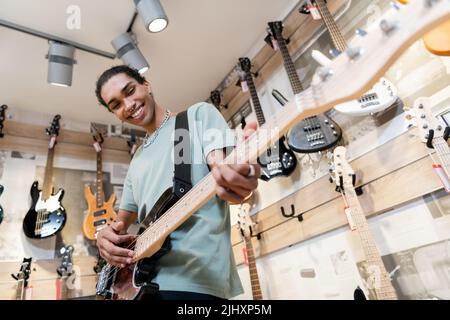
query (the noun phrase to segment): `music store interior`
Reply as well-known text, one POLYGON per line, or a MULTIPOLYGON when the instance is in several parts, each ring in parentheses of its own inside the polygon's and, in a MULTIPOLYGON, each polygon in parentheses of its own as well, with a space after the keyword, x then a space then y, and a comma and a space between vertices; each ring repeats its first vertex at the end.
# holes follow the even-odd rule
POLYGON ((450 5, 447 0, 384 1, 380 0, 134 0, 118 1, 96 0, 1 0, 0 5, 0 169, 0 300, 132 300, 179 292, 235 300, 450 300, 450 5), (170 136, 176 129, 188 127, 188 162, 176 165, 173 157, 180 141, 170 136), (216 140, 208 147, 205 129, 232 137, 231 143, 216 140))

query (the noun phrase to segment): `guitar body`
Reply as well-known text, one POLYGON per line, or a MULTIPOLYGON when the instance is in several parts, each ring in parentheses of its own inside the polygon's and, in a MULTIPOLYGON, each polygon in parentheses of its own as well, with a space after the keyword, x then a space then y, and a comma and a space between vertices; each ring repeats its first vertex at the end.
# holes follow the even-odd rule
MULTIPOLYGON (((4 212, 2 207, 0 204, 0 224, 2 223, 4 215, 4 212)), ((0 186, 0 196, 3 193, 4 189, 4 188, 1 184, 0 186)))
POLYGON ((108 201, 103 203, 103 206, 97 208, 96 201, 96 197, 92 192, 90 186, 86 185, 84 189, 84 194, 86 201, 88 205, 88 213, 85 217, 83 223, 83 232, 86 238, 90 240, 95 240, 98 231, 105 226, 109 225, 116 220, 116 214, 113 208, 116 200, 115 194, 111 195, 108 201))
POLYGON ((66 220, 66 212, 61 203, 61 201, 64 195, 64 190, 60 189, 56 194, 52 194, 45 202, 42 198, 42 193, 39 189, 37 180, 32 185, 30 192, 32 200, 32 205, 25 217, 23 223, 23 230, 26 236, 30 238, 43 239, 51 236, 61 231, 65 224, 66 220), (45 212, 45 216, 39 220, 39 211, 45 212), (36 228, 40 224, 41 228, 36 228))
POLYGON ((337 105, 334 107, 338 112, 354 116, 364 116, 383 111, 388 108, 396 102, 398 97, 396 88, 389 80, 382 78, 371 90, 357 100, 354 100, 337 105))
MULTIPOLYGON (((170 250, 170 237, 167 237, 159 250, 149 258, 144 258, 136 263, 122 269, 109 265, 104 266, 100 274, 96 289, 96 294, 106 300, 135 300, 146 299, 157 293, 159 289, 158 285, 150 282, 155 278, 158 271, 156 268, 156 261, 170 250)), ((180 199, 172 193, 172 188, 168 188, 161 196, 155 204, 150 213, 151 221, 155 221, 176 203, 180 199)), ((145 231, 145 228, 140 228, 138 235, 145 231)))
POLYGON ((307 118, 294 126, 288 133, 288 145, 293 150, 300 153, 314 153, 328 149, 336 145, 342 139, 342 131, 338 124, 336 123, 330 118, 324 114, 320 114, 320 115, 307 118))
POLYGON ((265 152, 265 153, 258 157, 257 161, 261 168, 261 174, 260 178, 265 181, 278 176, 289 176, 295 169, 297 164, 297 160, 293 152, 287 148, 285 144, 285 140, 284 135, 277 143, 265 152))

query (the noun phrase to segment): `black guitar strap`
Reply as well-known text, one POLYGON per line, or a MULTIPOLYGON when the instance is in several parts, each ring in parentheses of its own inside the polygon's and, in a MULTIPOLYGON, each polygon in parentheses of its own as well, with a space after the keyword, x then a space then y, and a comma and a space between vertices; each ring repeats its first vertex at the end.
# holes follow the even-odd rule
POLYGON ((191 175, 191 154, 190 145, 189 126, 187 114, 187 110, 176 115, 174 147, 174 160, 175 166, 174 171, 173 192, 179 199, 192 188, 191 175))

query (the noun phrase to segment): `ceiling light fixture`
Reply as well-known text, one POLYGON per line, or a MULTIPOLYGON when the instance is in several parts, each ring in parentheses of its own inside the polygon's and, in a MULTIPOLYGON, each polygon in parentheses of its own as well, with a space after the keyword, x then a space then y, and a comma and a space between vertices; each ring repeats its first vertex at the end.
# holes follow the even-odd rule
POLYGON ((116 38, 111 41, 112 46, 113 46, 117 53, 117 57, 119 58, 127 65, 138 70, 141 75, 148 70, 149 66, 145 58, 142 54, 137 46, 137 42, 132 38, 136 36, 132 33, 126 32, 116 37, 116 38))
POLYGON ((159 0, 134 0, 135 5, 138 12, 144 22, 146 29, 151 32, 155 33, 163 31, 167 27, 168 23, 168 18, 159 0))
POLYGON ((72 82, 73 66, 76 62, 74 58, 75 47, 61 43, 50 41, 50 44, 48 54, 46 57, 49 61, 48 66, 48 73, 47 82, 53 85, 67 87, 71 86, 72 82))

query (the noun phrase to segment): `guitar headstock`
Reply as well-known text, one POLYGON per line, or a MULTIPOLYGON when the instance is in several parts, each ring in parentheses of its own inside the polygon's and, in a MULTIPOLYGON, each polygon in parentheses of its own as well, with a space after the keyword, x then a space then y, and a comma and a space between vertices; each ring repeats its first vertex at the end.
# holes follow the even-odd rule
POLYGON ((96 152, 100 152, 101 150, 101 145, 102 145, 104 141, 104 137, 103 136, 104 132, 101 131, 103 130, 98 129, 96 125, 95 127, 95 124, 91 123, 91 132, 93 139, 94 143, 94 147, 96 150, 96 152))
POLYGON ((392 64, 396 61, 399 56, 424 34, 450 17, 450 8, 448 1, 440 0, 434 1, 426 0, 412 2, 406 6, 391 8, 384 14, 365 32, 354 38, 345 54, 338 55, 329 65, 317 69, 310 88, 297 95, 295 105, 299 111, 308 116, 327 111, 334 105, 348 101, 357 99, 370 89, 385 73, 392 64))
POLYGON ((242 71, 246 73, 250 73, 251 71, 251 67, 252 67, 250 59, 247 57, 241 57, 243 58, 239 58, 239 65, 242 71))
POLYGON ((5 113, 6 109, 8 108, 7 105, 4 105, 0 106, 0 138, 3 138, 4 136, 3 132, 2 131, 4 127, 3 123, 6 118, 5 113))
POLYGON ((273 22, 269 22, 268 24, 271 35, 277 40, 281 40, 282 38, 283 25, 282 21, 275 21, 273 22))
POLYGON ((66 246, 61 248, 60 251, 62 258, 60 266, 57 268, 57 272, 60 277, 64 277, 69 276, 71 275, 73 271, 73 267, 72 254, 74 249, 72 245, 68 245, 66 246))
POLYGON ((16 275, 12 274, 10 275, 16 280, 23 280, 24 282, 24 287, 26 287, 28 283, 28 280, 30 276, 31 272, 31 265, 32 259, 31 257, 29 258, 23 258, 19 272, 16 275))
POLYGON ((131 132, 129 139, 128 138, 127 143, 129 150, 128 150, 131 157, 133 157, 135 153, 142 141, 142 138, 140 138, 133 132, 131 132))
POLYGON ((60 126, 59 120, 60 122, 61 117, 60 115, 56 115, 53 119, 51 124, 50 127, 46 128, 46 132, 50 137, 49 145, 49 149, 53 149, 56 143, 56 138, 59 134, 60 126))
POLYGON ((439 121, 431 112, 431 102, 429 98, 425 97, 421 97, 416 99, 414 103, 412 108, 407 112, 407 117, 412 117, 415 121, 418 128, 420 132, 420 137, 423 142, 427 142, 430 135, 430 130, 433 130, 433 138, 442 138, 444 135, 444 127, 439 121))
POLYGON ((210 99, 213 105, 220 111, 220 108, 223 107, 226 109, 229 107, 226 105, 221 105, 221 94, 219 90, 213 90, 215 91, 211 91, 210 95, 210 99))
POLYGON ((245 237, 250 237, 254 235, 255 225, 255 224, 251 218, 250 215, 251 204, 247 202, 245 202, 239 205, 239 207, 237 217, 238 218, 237 223, 238 226, 242 236, 245 237))
POLYGON ((340 188, 346 187, 353 188, 353 184, 355 175, 353 170, 349 163, 347 162, 346 157, 346 147, 339 146, 334 149, 333 155, 334 171, 334 178, 336 185, 340 188))

